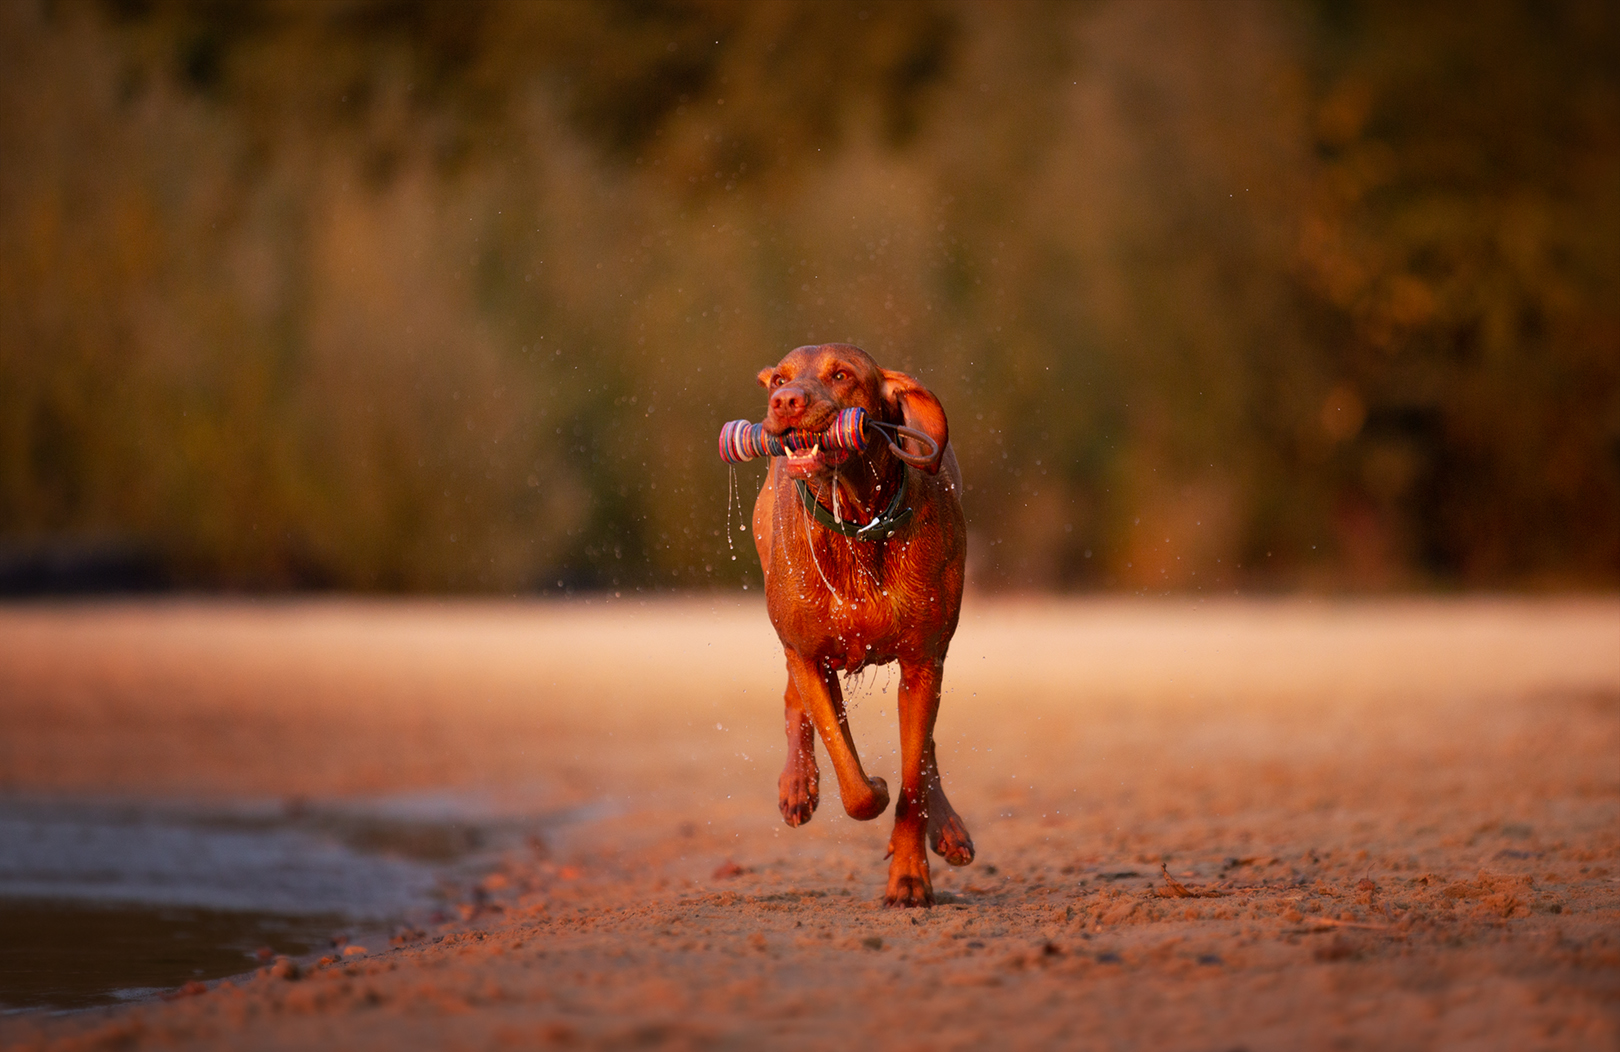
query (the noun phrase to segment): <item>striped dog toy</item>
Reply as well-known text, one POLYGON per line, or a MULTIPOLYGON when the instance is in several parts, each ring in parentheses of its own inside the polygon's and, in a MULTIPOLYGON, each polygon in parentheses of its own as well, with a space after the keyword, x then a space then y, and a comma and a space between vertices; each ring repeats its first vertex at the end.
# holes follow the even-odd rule
POLYGON ((865 410, 858 406, 840 410, 829 426, 821 432, 794 430, 780 436, 765 434, 762 424, 743 420, 734 420, 723 425, 719 438, 719 455, 729 463, 739 463, 763 456, 783 456, 790 452, 801 453, 812 449, 819 443, 821 448, 861 452, 867 443, 865 410))

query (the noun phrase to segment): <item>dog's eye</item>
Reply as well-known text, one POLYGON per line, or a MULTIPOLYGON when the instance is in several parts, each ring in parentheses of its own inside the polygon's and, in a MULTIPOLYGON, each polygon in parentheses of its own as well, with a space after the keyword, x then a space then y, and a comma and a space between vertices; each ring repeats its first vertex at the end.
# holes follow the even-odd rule
POLYGON ((778 375, 771 378, 771 387, 780 387, 785 382, 783 376, 778 375))
POLYGON ((838 370, 833 373, 832 378, 835 382, 842 382, 848 378, 848 374, 842 370, 838 370))

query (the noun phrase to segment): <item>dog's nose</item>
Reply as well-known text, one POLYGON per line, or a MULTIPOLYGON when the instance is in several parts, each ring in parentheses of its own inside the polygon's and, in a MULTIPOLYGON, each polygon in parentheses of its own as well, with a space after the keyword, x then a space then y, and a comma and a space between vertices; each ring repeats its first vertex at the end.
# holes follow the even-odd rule
POLYGON ((771 396, 769 402, 771 411, 783 424, 793 425, 804 412, 807 404, 807 399, 803 390, 791 384, 777 389, 771 396))

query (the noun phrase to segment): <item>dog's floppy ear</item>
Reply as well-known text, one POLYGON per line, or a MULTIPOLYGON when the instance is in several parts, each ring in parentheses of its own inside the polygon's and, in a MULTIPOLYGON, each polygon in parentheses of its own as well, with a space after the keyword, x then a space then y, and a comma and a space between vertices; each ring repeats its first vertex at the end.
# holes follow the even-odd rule
POLYGON ((757 381, 760 386, 769 389, 769 383, 771 375, 774 371, 774 367, 764 367, 757 375, 757 381))
MULTIPOLYGON (((932 474, 938 472, 948 439, 948 425, 943 407, 935 395, 910 376, 896 371, 882 370, 881 396, 887 408, 900 415, 906 426, 927 434, 936 444, 936 454, 922 468, 932 474)), ((909 452, 924 453, 915 441, 909 446, 902 445, 909 452)))

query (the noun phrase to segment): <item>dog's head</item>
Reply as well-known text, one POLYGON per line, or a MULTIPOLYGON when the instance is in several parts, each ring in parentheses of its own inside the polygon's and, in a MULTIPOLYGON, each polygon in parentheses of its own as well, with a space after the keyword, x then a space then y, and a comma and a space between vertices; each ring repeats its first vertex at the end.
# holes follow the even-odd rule
MULTIPOLYGON (((944 411, 937 397, 907 374, 881 369, 863 350, 845 343, 796 347, 775 366, 760 370, 758 381, 769 393, 769 407, 764 423, 765 431, 776 436, 792 430, 820 431, 826 428, 840 410, 859 406, 873 419, 921 430, 936 442, 935 454, 922 468, 931 473, 937 472, 948 440, 948 427, 944 411)), ((854 455, 843 450, 826 450, 782 459, 790 476, 801 478, 827 474, 854 455)), ((887 443, 873 437, 865 454, 875 458, 888 457, 887 443)))

